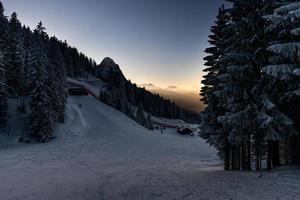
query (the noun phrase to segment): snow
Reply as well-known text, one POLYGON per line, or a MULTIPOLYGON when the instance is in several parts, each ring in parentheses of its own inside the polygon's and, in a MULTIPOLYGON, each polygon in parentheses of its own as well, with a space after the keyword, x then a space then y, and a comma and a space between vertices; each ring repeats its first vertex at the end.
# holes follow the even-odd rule
POLYGON ((283 16, 274 14, 275 15, 271 14, 273 15, 265 15, 263 18, 275 25, 278 25, 286 20, 287 19, 283 16))
MULTIPOLYGON (((298 2, 294 2, 296 3, 290 3, 286 5, 280 7, 274 10, 274 14, 272 15, 267 15, 263 17, 268 21, 272 23, 266 27, 266 31, 269 32, 273 31, 276 28, 281 25, 290 21, 292 22, 299 19, 300 17, 300 3, 298 2)), ((296 28, 290 32, 294 35, 299 35, 299 28, 296 28)))
POLYGON ((300 28, 295 28, 297 29, 293 29, 291 32, 292 35, 299 36, 300 34, 300 28))
POLYGON ((13 145, 13 147, 20 137, 26 130, 25 126, 26 120, 24 114, 20 114, 17 110, 17 105, 19 101, 17 98, 13 98, 15 99, 9 99, 8 104, 8 127, 6 130, 2 130, 3 133, 0 132, 0 150, 1 152, 1 147, 4 148, 8 147, 13 145))
POLYGON ((294 10, 296 10, 300 9, 300 2, 294 2, 296 3, 291 3, 287 5, 279 7, 280 8, 275 9, 274 13, 277 14, 286 14, 294 10))
POLYGON ((278 15, 274 14, 275 15, 268 15, 264 16, 264 20, 265 19, 270 22, 272 23, 266 27, 266 31, 269 32, 273 31, 276 28, 283 23, 287 21, 285 20, 287 20, 289 19, 285 16, 278 15))
MULTIPOLYGON (((92 76, 88 76, 90 77, 87 79, 82 78, 78 80, 73 79, 71 78, 67 78, 68 83, 83 87, 88 93, 97 98, 99 98, 100 93, 101 89, 102 91, 105 90, 106 83, 92 76)), ((189 124, 184 122, 184 121, 177 119, 172 120, 170 119, 160 118, 152 116, 151 118, 153 122, 153 123, 167 127, 175 128, 183 126, 187 127, 187 126, 195 128, 195 125, 189 124)), ((149 114, 145 112, 145 116, 147 116, 149 114)))
POLYGON ((283 64, 279 65, 269 65, 263 68, 262 71, 267 74, 274 77, 279 78, 281 80, 289 80, 291 75, 292 75, 295 68, 295 66, 287 64, 283 64))
POLYGON ((276 54, 284 56, 285 58, 289 58, 291 56, 296 54, 299 58, 300 56, 300 50, 299 52, 300 46, 300 42, 295 42, 291 43, 275 44, 267 48, 267 50, 276 54))
POLYGON ((300 16, 300 8, 297 9, 292 11, 291 10, 290 15, 292 15, 294 17, 298 18, 299 20, 300 16))
MULTIPOLYGON (((173 129, 165 129, 163 136, 157 131, 149 131, 116 110, 89 96, 70 97, 68 101, 66 123, 58 126, 55 133, 56 139, 47 144, 17 144, 4 147, 0 145, 0 192, 1 200, 63 200, 67 199, 78 200, 92 199, 119 200, 155 200, 184 199, 188 200, 205 199, 300 199, 300 171, 295 169, 283 169, 270 173, 264 173, 262 177, 258 178, 259 174, 242 172, 222 172, 221 162, 216 155, 216 150, 208 145, 201 139, 197 137, 183 136, 174 133, 173 129)), ((0 136, 0 141, 7 139, 0 136)))
POLYGON ((299 76, 300 76, 300 68, 296 69, 293 71, 293 73, 294 75, 299 76))

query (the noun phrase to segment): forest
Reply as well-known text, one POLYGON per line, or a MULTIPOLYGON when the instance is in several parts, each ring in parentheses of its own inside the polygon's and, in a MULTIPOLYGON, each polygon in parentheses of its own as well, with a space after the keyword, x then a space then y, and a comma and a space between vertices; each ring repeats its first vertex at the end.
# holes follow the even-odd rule
POLYGON ((47 142, 53 138, 53 131, 58 123, 63 123, 65 119, 65 109, 67 101, 67 76, 76 79, 92 75, 106 82, 108 86, 107 91, 102 93, 100 100, 117 109, 124 113, 142 125, 150 129, 154 129, 151 119, 151 115, 156 116, 170 118, 180 118, 183 112, 175 103, 165 99, 157 94, 153 94, 149 92, 126 79, 119 67, 113 60, 106 58, 99 66, 94 60, 79 52, 77 48, 70 46, 67 42, 48 35, 42 22, 39 23, 34 30, 22 25, 15 11, 8 19, 4 14, 4 8, 0 1, 0 109, 0 129, 8 133, 10 121, 8 111, 8 102, 10 98, 17 99, 18 102, 17 109, 20 114, 26 116, 26 131, 21 138, 20 141, 24 140, 23 136, 29 136, 34 138, 41 142, 47 142), (114 70, 115 66, 118 70, 114 70))
POLYGON ((9 122, 8 109, 8 98, 18 99, 17 109, 19 113, 28 116, 28 130, 25 132, 42 142, 46 142, 52 139, 52 135, 56 122, 64 122, 64 114, 67 94, 66 93, 66 78, 67 74, 73 74, 78 76, 80 72, 80 65, 74 65, 75 61, 87 67, 92 66, 93 62, 80 54, 74 49, 68 46, 67 42, 62 42, 54 37, 49 38, 41 21, 33 32, 27 27, 21 25, 16 13, 13 13, 9 19, 4 15, 4 9, 0 1, 0 45, 0 78, 1 82, 0 89, 0 113, 0 125, 2 130, 7 131, 9 122))
POLYGON ((201 93, 202 99, 207 106, 202 115, 201 136, 218 149, 220 155, 224 160, 224 170, 252 170, 273 169, 281 165, 293 165, 300 164, 300 80, 300 50, 300 5, 299 1, 271 0, 229 0, 232 4, 232 8, 227 9, 223 6, 219 10, 216 22, 211 28, 212 33, 209 37, 210 46, 204 51, 209 55, 205 58, 206 74, 202 82, 203 86, 201 93))

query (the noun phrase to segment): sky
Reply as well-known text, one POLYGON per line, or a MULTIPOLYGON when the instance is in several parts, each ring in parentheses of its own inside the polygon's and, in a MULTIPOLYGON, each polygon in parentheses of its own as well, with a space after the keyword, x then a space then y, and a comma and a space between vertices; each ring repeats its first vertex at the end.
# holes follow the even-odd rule
POLYGON ((104 57, 110 57, 118 63, 127 78, 138 84, 151 83, 163 88, 175 86, 184 90, 199 92, 203 66, 204 49, 208 46, 207 41, 211 26, 215 20, 218 8, 224 2, 220 0, 50 0, 1 0, 6 10, 4 14, 9 15, 15 10, 22 23, 32 28, 41 20, 44 24, 50 36, 55 35, 61 40, 67 40, 70 45, 76 47, 85 54, 100 63, 104 57))

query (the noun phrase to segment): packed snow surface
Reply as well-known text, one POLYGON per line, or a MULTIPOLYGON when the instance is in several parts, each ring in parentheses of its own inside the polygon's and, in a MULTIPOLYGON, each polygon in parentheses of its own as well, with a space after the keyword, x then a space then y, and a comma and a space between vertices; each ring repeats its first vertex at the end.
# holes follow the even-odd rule
MULTIPOLYGON (((262 177, 254 173, 223 172, 215 150, 198 137, 176 135, 174 130, 168 129, 161 135, 159 131, 150 131, 142 127, 121 113, 89 96, 82 97, 71 97, 68 103, 66 124, 58 126, 55 134, 56 139, 46 144, 18 144, 0 147, 0 200, 7 200, 141 200, 168 200, 231 199, 300 199, 300 172, 296 170, 287 170, 283 169, 272 173, 265 173, 262 177)), ((8 138, 0 137, 0 146, 2 141, 8 138)))

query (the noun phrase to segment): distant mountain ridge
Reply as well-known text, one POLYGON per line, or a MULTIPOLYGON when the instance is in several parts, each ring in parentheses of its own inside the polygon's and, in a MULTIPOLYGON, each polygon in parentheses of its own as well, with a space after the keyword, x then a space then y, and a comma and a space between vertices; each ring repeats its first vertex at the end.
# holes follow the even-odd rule
POLYGON ((109 82, 113 79, 117 79, 120 81, 126 81, 126 79, 118 64, 115 63, 114 60, 108 57, 107 57, 103 59, 103 60, 97 67, 96 72, 97 76, 103 80, 104 81, 109 82))

